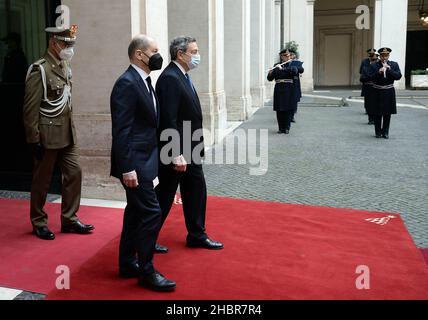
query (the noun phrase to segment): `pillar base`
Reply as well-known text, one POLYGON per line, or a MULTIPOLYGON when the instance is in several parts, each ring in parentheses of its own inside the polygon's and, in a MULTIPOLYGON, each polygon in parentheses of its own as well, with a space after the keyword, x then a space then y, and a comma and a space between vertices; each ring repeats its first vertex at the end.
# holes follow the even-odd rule
POLYGON ((203 125, 204 129, 209 130, 209 136, 204 136, 204 141, 206 146, 210 146, 215 144, 219 142, 222 138, 219 133, 227 128, 227 124, 228 116, 226 108, 226 95, 224 91, 212 93, 203 93, 199 94, 200 99, 203 110, 203 125))
POLYGON ((257 109, 263 106, 266 96, 266 88, 265 86, 261 86, 259 87, 255 87, 251 88, 252 106, 252 107, 257 109))
POLYGON ((247 120, 252 108, 252 99, 250 95, 246 96, 242 96, 240 97, 228 96, 227 99, 227 117, 229 121, 243 121, 247 120))
POLYGON ((302 92, 312 92, 314 89, 314 82, 313 78, 306 78, 302 77, 301 80, 301 88, 302 92))

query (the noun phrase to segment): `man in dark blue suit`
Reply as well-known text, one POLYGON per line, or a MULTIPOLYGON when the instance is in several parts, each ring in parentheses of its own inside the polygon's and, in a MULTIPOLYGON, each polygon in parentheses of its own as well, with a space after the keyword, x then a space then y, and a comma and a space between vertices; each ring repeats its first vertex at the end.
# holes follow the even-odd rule
POLYGON ((161 69, 163 60, 158 51, 158 46, 154 40, 144 35, 134 37, 129 47, 128 52, 131 64, 127 70, 115 83, 111 96, 112 134, 111 175, 120 180, 126 192, 127 204, 125 209, 119 253, 119 270, 120 276, 127 278, 137 277, 141 286, 157 291, 173 291, 176 286, 175 282, 167 279, 154 268, 153 261, 155 245, 161 226, 161 212, 154 188, 158 182, 158 141, 159 103, 149 75, 151 71, 161 69))
POLYGON ((179 184, 183 205, 184 216, 188 233, 186 243, 188 247, 218 250, 223 248, 223 243, 211 240, 206 233, 205 226, 207 193, 205 180, 201 162, 204 155, 204 147, 202 131, 202 112, 199 98, 188 73, 199 65, 200 57, 197 44, 194 38, 181 36, 173 39, 170 46, 171 62, 161 75, 155 88, 159 98, 161 113, 160 129, 162 134, 160 138, 162 147, 159 174, 160 183, 156 190, 162 212, 162 224, 167 219, 179 184), (168 131, 172 134, 169 140, 168 131), (172 146, 170 151, 168 145, 172 146))

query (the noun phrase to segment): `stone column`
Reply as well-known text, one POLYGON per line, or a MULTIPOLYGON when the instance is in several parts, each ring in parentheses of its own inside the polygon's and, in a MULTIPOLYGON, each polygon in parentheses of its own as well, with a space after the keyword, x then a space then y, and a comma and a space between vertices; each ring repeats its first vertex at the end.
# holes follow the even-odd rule
POLYGON ((227 127, 227 122, 226 99, 224 88, 224 57, 223 53, 224 45, 224 7, 223 0, 182 0, 178 1, 168 1, 168 8, 169 40, 177 36, 184 35, 196 37, 202 60, 199 68, 189 73, 194 83, 202 105, 204 121, 204 129, 210 130, 210 136, 205 136, 204 138, 207 145, 213 144, 222 139, 223 132, 227 127))
POLYGON ((290 9, 291 1, 289 0, 283 0, 284 2, 283 10, 284 22, 283 29, 282 31, 284 35, 284 42, 286 43, 290 41, 290 30, 289 26, 290 14, 290 9))
POLYGON ((224 0, 225 9, 224 14, 225 25, 224 29, 225 33, 225 48, 224 52, 225 58, 225 85, 227 97, 227 109, 228 119, 234 121, 241 121, 246 120, 251 112, 252 100, 251 96, 250 71, 251 67, 250 54, 251 44, 250 29, 250 0, 224 0))
POLYGON ((274 29, 275 27, 274 37, 275 35, 274 42, 275 52, 278 53, 281 49, 283 45, 283 43, 281 43, 281 32, 282 34, 281 25, 281 21, 282 11, 281 4, 281 0, 275 0, 274 5, 275 5, 274 10, 275 19, 274 17, 275 24, 274 29))
POLYGON ((408 2, 407 0, 376 0, 375 5, 374 47, 378 49, 382 47, 388 47, 392 49, 390 60, 398 62, 403 76, 401 80, 395 83, 398 89, 405 89, 405 70, 406 50, 407 28, 408 2), (394 19, 389 18, 394 16, 394 19))
POLYGON ((273 93, 274 83, 267 81, 267 70, 271 68, 279 59, 278 52, 276 49, 275 38, 275 32, 276 28, 274 16, 275 10, 275 0, 265 0, 265 20, 266 24, 265 29, 265 66, 264 75, 266 90, 266 99, 269 100, 273 98, 273 93))
POLYGON ((302 91, 312 91, 314 83, 313 76, 313 57, 314 39, 313 35, 314 27, 314 4, 315 0, 289 0, 285 7, 289 14, 289 20, 285 22, 285 28, 287 28, 286 37, 288 41, 294 40, 299 44, 300 60, 304 62, 305 71, 301 79, 302 91))
MULTIPOLYGON (((140 28, 136 30, 139 33, 146 34, 156 39, 162 56, 164 60, 163 69, 169 64, 169 51, 168 28, 168 7, 167 0, 131 0, 135 2, 141 1, 140 6, 141 12, 139 22, 140 20, 140 28)), ((162 71, 151 72, 151 76, 154 86, 162 71)), ((138 20, 137 16, 133 21, 138 20)), ((133 31, 133 35, 135 35, 134 30, 133 31)))
POLYGON ((265 2, 258 0, 251 0, 251 77, 251 93, 253 110, 263 106, 266 96, 265 78, 266 80, 265 63, 266 48, 265 45, 265 2))

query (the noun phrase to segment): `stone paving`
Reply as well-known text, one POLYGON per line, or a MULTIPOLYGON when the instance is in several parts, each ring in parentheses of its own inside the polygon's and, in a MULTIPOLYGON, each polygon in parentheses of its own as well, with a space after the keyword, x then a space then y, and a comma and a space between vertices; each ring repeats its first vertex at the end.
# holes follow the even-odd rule
MULTIPOLYGON (((343 103, 334 100, 316 101, 310 97, 304 99, 296 117, 297 123, 292 126, 291 135, 278 135, 275 115, 270 105, 261 109, 248 121, 242 124, 239 129, 269 129, 269 141, 268 148, 269 164, 267 173, 263 176, 250 176, 249 171, 250 165, 205 165, 205 171, 209 194, 212 195, 310 205, 338 207, 397 213, 401 214, 417 246, 428 248, 428 109, 399 108, 398 114, 392 117, 389 140, 374 138, 374 126, 369 126, 361 103, 350 102, 348 107, 338 107, 343 103)), ((313 93, 340 97, 358 96, 357 92, 313 93)), ((406 98, 406 102, 422 106, 428 99, 422 99, 422 103, 406 98)), ((215 148, 218 153, 219 148, 225 149, 224 144, 215 148)), ((427 92, 412 92, 425 96, 427 92)))

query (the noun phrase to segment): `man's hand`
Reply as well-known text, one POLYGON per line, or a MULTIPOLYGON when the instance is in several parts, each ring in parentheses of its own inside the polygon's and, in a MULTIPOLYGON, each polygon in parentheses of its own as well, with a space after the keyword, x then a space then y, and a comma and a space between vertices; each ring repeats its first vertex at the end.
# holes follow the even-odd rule
POLYGON ((174 166, 174 170, 180 172, 185 172, 187 169, 187 163, 183 156, 181 154, 180 156, 175 158, 173 161, 174 166))
POLYGON ((45 150, 41 143, 34 143, 30 145, 31 151, 33 155, 36 159, 40 161, 43 159, 45 150))
POLYGON ((125 185, 127 187, 132 189, 138 187, 138 179, 136 171, 134 169, 134 171, 127 173, 123 174, 123 182, 125 185))

